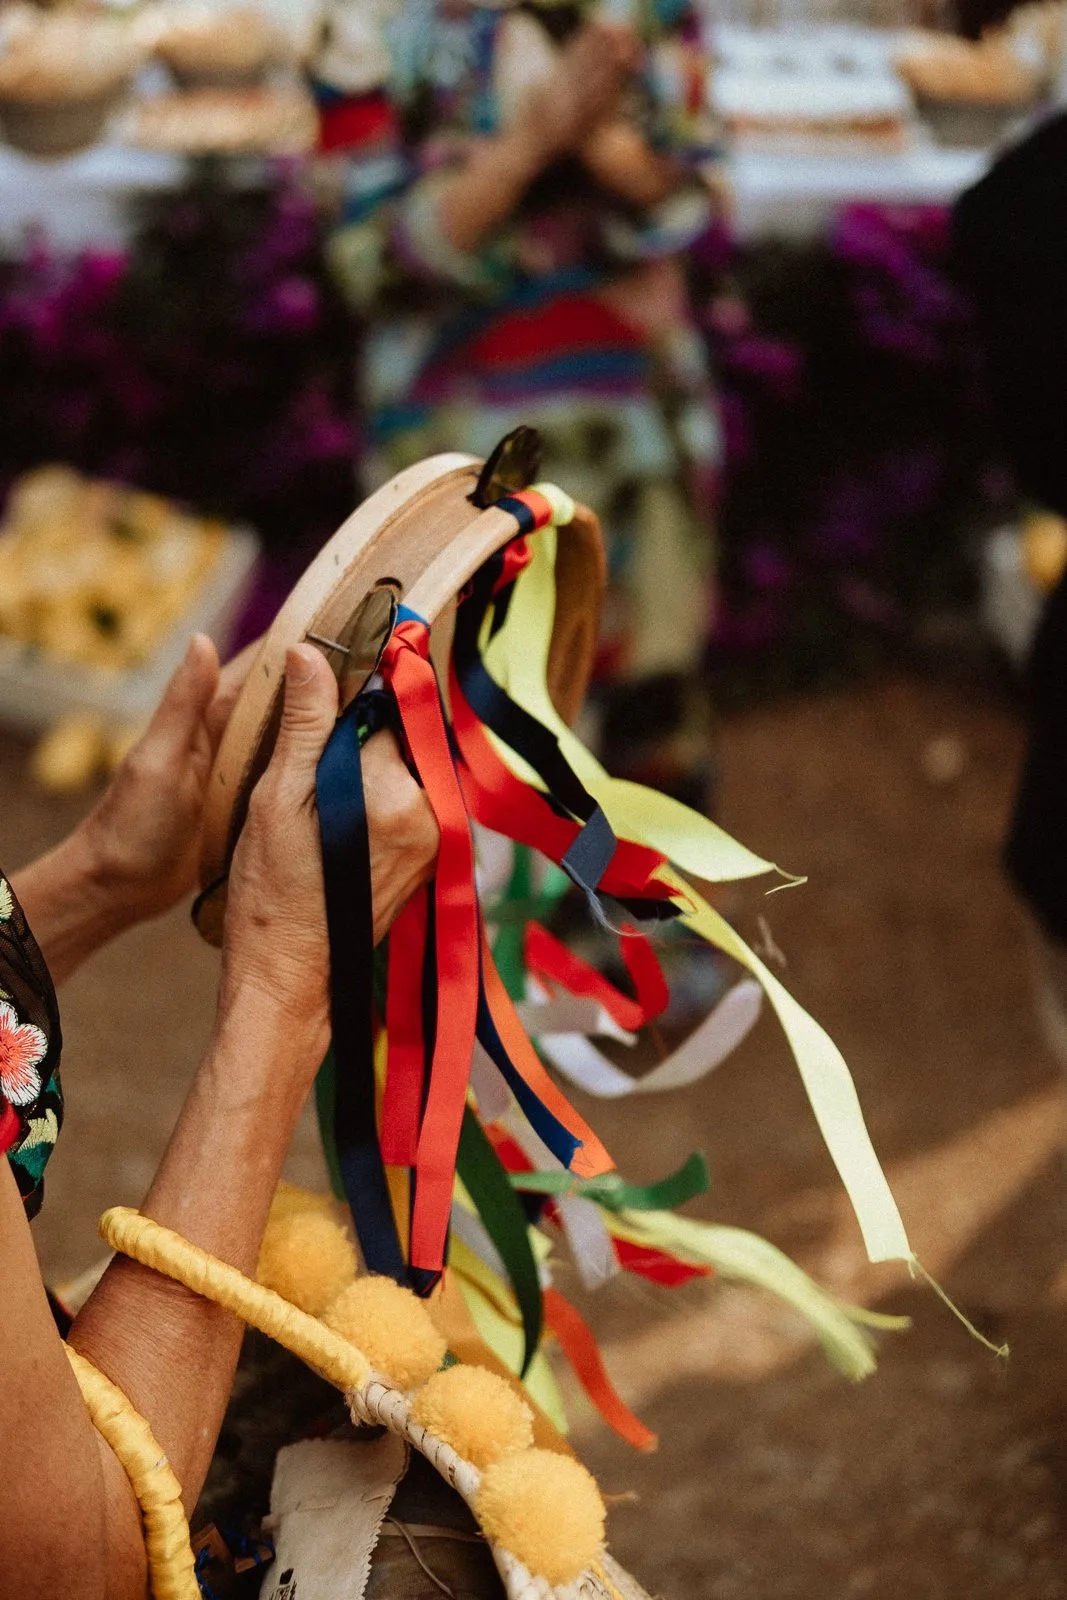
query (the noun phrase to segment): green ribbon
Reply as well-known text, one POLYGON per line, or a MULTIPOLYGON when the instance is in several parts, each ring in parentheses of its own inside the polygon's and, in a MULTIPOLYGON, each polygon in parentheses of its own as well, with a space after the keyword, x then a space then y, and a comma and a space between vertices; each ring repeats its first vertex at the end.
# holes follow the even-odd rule
POLYGON ((578 1197, 588 1199, 609 1210, 672 1210, 710 1188, 710 1175, 705 1157, 697 1151, 675 1173, 649 1186, 630 1185, 617 1172, 582 1180, 566 1170, 509 1173, 510 1186, 521 1192, 541 1194, 555 1198, 578 1197))
POLYGON ((500 926, 492 945, 493 959, 508 995, 515 1001, 525 999, 525 966, 523 954, 525 926, 529 918, 525 909, 531 902, 531 857, 529 847, 517 844, 514 848, 512 873, 500 903, 494 910, 494 920, 500 926))
POLYGON ((316 1076, 314 1088, 315 1106, 321 1142, 331 1188, 335 1197, 343 1202, 346 1198, 338 1161, 333 1129, 336 1075, 335 1058, 330 1047, 316 1076))
POLYGON ((543 1316, 542 1292, 537 1264, 529 1237, 527 1216, 506 1171, 470 1106, 464 1112, 458 1152, 457 1171, 503 1263, 519 1307, 524 1337, 523 1361, 520 1376, 525 1375, 536 1352, 541 1338, 543 1316))

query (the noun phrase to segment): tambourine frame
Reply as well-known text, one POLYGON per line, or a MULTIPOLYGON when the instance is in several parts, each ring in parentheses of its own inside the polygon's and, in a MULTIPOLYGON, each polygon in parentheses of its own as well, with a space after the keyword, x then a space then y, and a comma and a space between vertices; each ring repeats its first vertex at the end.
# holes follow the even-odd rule
MULTIPOLYGON (((358 507, 304 572, 265 635, 229 719, 211 774, 205 806, 200 877, 204 891, 193 913, 199 929, 212 944, 221 942, 226 874, 246 814, 248 797, 273 750, 280 715, 286 653, 293 644, 309 639, 326 653, 349 700, 367 678, 367 658, 352 666, 351 645, 362 611, 374 595, 387 591, 433 625, 432 652, 439 664, 446 659, 451 637, 450 614, 458 593, 489 557, 516 535, 515 517, 498 505, 479 508, 473 501, 485 469, 477 458, 452 452, 432 457, 399 473, 358 507)), ((592 512, 579 506, 571 523, 561 528, 557 553, 557 604, 549 656, 549 691, 560 714, 572 722, 580 707, 592 669, 606 567, 599 522, 592 512)))

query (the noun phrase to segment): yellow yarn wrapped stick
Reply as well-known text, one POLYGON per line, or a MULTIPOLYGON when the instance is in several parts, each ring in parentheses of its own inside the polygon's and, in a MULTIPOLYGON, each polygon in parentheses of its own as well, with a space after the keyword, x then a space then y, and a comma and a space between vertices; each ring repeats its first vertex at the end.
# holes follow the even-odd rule
POLYGON ((112 1248, 182 1284, 233 1313, 292 1352, 344 1392, 356 1389, 366 1382, 371 1369, 365 1356, 352 1344, 269 1289, 259 1285, 234 1268, 186 1241, 178 1234, 129 1208, 115 1207, 105 1212, 100 1221, 100 1233, 112 1248))
POLYGON ((138 1414, 122 1391, 75 1349, 67 1344, 66 1353, 95 1428, 114 1453, 126 1473, 142 1512, 151 1589, 154 1600, 199 1600, 200 1593, 179 1482, 146 1420, 138 1414))

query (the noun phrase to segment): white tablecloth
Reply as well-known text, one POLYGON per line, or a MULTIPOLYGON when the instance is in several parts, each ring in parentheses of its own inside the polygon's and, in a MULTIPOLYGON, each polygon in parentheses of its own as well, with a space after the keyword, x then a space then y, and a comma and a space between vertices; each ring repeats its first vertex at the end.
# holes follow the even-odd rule
MULTIPOLYGON (((802 237, 816 234, 839 205, 860 199, 891 203, 948 202, 981 175, 989 160, 987 152, 923 147, 896 154, 864 156, 784 155, 750 151, 735 152, 727 165, 735 199, 734 224, 739 237, 748 240, 770 235, 802 237)), ((185 166, 180 158, 105 145, 63 160, 43 162, 0 146, 0 251, 18 249, 29 227, 39 227, 62 250, 121 243, 129 234, 128 201, 146 193, 177 186, 185 166)))
POLYGON ((144 193, 178 186, 185 166, 181 158, 107 145, 102 145, 62 160, 39 160, 0 146, 0 250, 9 253, 19 249, 29 229, 40 228, 57 248, 64 251, 121 244, 129 235, 128 203, 144 193))
POLYGON ((888 204, 948 204, 983 175, 990 161, 989 151, 945 148, 930 145, 886 155, 813 155, 736 151, 727 163, 734 197, 734 232, 745 241, 770 236, 794 238, 812 237, 824 227, 835 210, 843 204, 866 201, 888 204))

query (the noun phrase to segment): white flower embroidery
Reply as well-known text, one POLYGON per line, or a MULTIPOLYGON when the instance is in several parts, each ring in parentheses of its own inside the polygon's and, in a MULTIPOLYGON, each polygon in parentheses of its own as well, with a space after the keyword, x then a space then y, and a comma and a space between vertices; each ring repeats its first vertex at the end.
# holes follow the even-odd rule
POLYGON ((42 1030, 33 1024, 21 1023, 13 1006, 8 1003, 0 1003, 0 1095, 14 1106, 25 1106, 31 1104, 41 1092, 41 1078, 37 1069, 47 1053, 48 1041, 42 1030))

